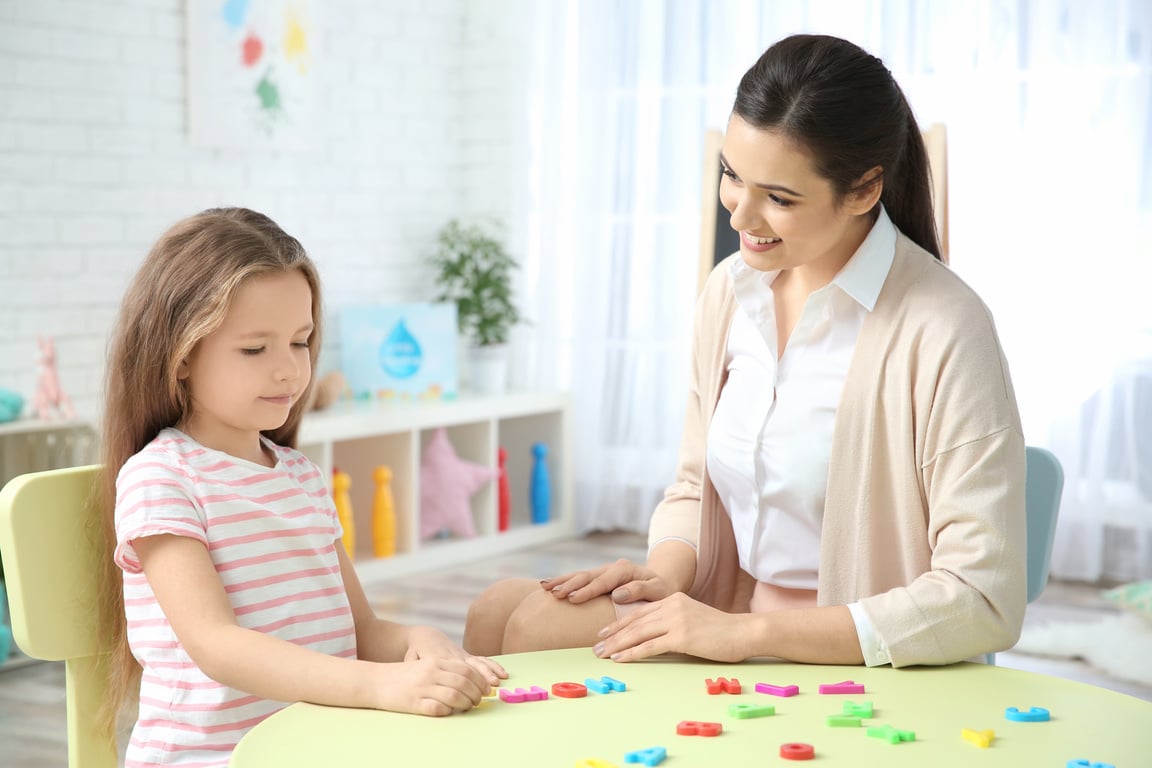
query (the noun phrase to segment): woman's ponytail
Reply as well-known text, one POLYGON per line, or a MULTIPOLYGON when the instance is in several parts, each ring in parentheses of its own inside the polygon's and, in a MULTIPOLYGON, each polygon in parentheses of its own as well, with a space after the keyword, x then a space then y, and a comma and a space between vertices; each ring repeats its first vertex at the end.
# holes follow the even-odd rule
POLYGON ((935 224, 933 209, 931 172, 924 140, 911 109, 905 100, 906 115, 906 132, 902 156, 890 173, 885 171, 885 181, 881 200, 889 217, 896 227, 910 239, 938 259, 942 259, 939 237, 935 224))

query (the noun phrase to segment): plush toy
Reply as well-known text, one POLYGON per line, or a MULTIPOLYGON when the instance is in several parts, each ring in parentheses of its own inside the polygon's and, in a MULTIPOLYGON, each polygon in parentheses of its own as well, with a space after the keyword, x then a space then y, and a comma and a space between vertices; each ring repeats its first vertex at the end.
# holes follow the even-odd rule
POLYGON ((24 403, 23 397, 17 393, 12 391, 0 388, 0 423, 13 421, 19 417, 22 411, 24 403))
MULTIPOLYGON (((13 643, 12 632, 5 619, 4 612, 0 609, 0 664, 3 664, 9 655, 13 643)), ((6 597, 3 582, 0 580, 0 606, 6 605, 6 597)))
POLYGON ((420 529, 422 538, 430 538, 445 530, 468 538, 476 535, 469 497, 498 475, 497 469, 459 459, 443 428, 437 428, 422 455, 420 476, 421 486, 420 529))
POLYGON ((340 371, 332 371, 316 381, 312 391, 310 404, 308 410, 319 410, 324 409, 344 396, 349 389, 345 378, 340 371))
POLYGON ((39 419, 47 421, 59 415, 67 419, 73 418, 74 412, 71 402, 60 386, 56 363, 56 353, 52 336, 38 337, 40 356, 39 361, 40 371, 38 385, 32 408, 39 419))

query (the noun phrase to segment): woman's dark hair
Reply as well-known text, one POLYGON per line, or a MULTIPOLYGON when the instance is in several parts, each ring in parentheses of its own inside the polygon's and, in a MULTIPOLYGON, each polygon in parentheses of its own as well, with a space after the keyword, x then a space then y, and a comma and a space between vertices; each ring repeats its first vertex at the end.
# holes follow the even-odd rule
POLYGON ((743 77, 738 87, 733 112, 754 128, 777 132, 810 150, 818 173, 830 181, 840 199, 855 189, 864 173, 879 165, 883 170, 882 202, 891 220, 902 233, 939 259, 940 249, 932 208, 930 175, 927 154, 919 128, 904 94, 882 62, 854 44, 840 38, 818 35, 792 35, 772 45, 743 77))

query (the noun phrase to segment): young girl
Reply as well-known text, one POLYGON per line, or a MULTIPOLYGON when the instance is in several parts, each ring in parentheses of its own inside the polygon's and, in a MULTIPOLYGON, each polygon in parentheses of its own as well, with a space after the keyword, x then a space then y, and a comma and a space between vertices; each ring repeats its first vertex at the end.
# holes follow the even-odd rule
POLYGON ((244 732, 289 702, 302 701, 440 716, 473 708, 504 672, 498 663, 467 654, 434 628, 400 626, 375 617, 340 541, 342 533, 322 470, 293 447, 308 395, 320 340, 320 293, 317 272, 300 244, 267 217, 243 208, 209 210, 176 224, 155 244, 126 295, 110 350, 103 440, 105 532, 114 555, 105 574, 106 616, 114 616, 109 723, 139 683, 139 713, 127 749, 126 768, 165 765, 224 766, 244 732))
POLYGON ((674 651, 728 662, 767 655, 807 663, 885 665, 947 664, 1012 647, 1021 631, 1025 604, 1025 446, 1011 381, 990 313, 973 291, 939 261, 925 148, 910 106, 884 63, 845 39, 797 34, 775 44, 747 71, 739 85, 723 145, 720 197, 740 238, 740 249, 713 270, 698 300, 685 424, 675 479, 651 517, 647 563, 620 562, 543 581, 511 580, 490 587, 470 611, 463 645, 477 654, 589 645, 598 656, 625 662, 674 651))

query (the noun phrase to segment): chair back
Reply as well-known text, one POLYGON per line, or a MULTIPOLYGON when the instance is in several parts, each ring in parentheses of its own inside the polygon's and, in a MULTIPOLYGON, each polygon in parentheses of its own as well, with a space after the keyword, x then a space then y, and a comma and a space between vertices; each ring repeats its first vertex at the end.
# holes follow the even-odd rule
POLYGON ((107 555, 93 492, 99 466, 86 466, 24 474, 9 481, 0 492, 0 557, 3 561, 12 631, 16 644, 25 654, 42 660, 65 661, 69 768, 115 768, 117 761, 116 736, 100 729, 98 712, 107 694, 107 656, 99 654, 97 578, 103 557, 107 555))
POLYGON ((1043 448, 1026 446, 1026 509, 1027 531, 1027 601, 1032 602, 1041 594, 1047 582, 1064 479, 1062 465, 1054 454, 1043 448))

